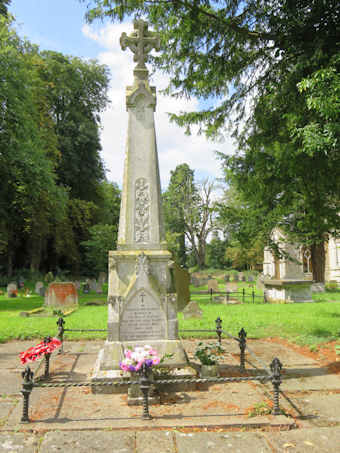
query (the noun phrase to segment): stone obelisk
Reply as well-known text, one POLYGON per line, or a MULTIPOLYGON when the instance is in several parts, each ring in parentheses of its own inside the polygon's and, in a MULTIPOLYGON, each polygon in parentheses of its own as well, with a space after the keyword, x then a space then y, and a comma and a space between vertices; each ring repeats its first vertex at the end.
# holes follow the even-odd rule
POLYGON ((162 355, 170 353, 174 356, 166 362, 168 366, 178 367, 186 364, 186 358, 181 343, 178 339, 177 302, 173 266, 170 252, 166 250, 161 204, 161 191, 154 119, 154 113, 156 105, 156 89, 149 86, 149 75, 145 63, 149 52, 153 49, 159 50, 159 38, 157 34, 148 30, 147 23, 138 19, 134 24, 134 32, 129 36, 123 33, 120 40, 122 49, 130 48, 134 55, 134 60, 137 64, 134 70, 134 83, 126 89, 126 103, 128 114, 128 128, 117 250, 109 252, 108 326, 108 338, 98 357, 96 371, 98 378, 103 371, 108 377, 108 370, 111 370, 110 377, 114 377, 118 372, 124 349, 147 344, 151 345, 162 355))

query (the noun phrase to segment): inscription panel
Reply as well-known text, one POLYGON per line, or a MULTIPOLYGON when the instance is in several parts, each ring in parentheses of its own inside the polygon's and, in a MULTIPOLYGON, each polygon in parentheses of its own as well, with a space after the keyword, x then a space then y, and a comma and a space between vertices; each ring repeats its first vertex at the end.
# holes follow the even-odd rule
POLYGON ((166 331, 165 327, 166 319, 158 303, 146 292, 142 291, 137 294, 127 305, 123 312, 120 323, 120 341, 153 340, 165 339, 165 335, 166 331))

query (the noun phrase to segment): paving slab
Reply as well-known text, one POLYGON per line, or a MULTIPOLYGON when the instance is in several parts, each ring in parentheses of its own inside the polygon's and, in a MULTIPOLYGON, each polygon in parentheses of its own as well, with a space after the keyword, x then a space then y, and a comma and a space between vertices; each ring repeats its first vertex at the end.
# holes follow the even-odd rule
POLYGON ((99 452, 126 453, 135 453, 135 433, 106 432, 104 431, 70 431, 66 432, 49 432, 44 437, 38 453, 70 452, 75 453, 84 453, 85 451, 91 453, 99 452))
POLYGON ((240 453, 248 452, 265 453, 273 453, 272 449, 271 449, 265 439, 261 434, 253 433, 220 433, 209 432, 205 433, 176 433, 176 444, 178 453, 207 453, 208 451, 240 453))
POLYGON ((136 432, 136 453, 179 453, 175 449, 174 438, 173 440, 174 435, 173 432, 167 431, 146 431, 142 432, 136 432))
MULTIPOLYGON (((248 417, 249 408, 264 401, 264 397, 257 389, 247 383, 234 383, 230 384, 211 386, 208 390, 202 391, 183 392, 171 395, 168 400, 163 400, 163 404, 153 405, 149 408, 154 420, 146 421, 141 419, 142 407, 127 406, 127 395, 111 394, 92 394, 88 387, 54 388, 34 389, 31 395, 29 415, 32 421, 29 425, 30 429, 74 429, 111 428, 115 429, 143 427, 147 428, 162 427, 195 426, 289 426, 294 422, 283 416, 274 416, 248 417)), ((20 427, 20 420, 23 402, 19 402, 10 415, 6 424, 7 429, 14 429, 20 427)))
POLYGON ((6 399, 1 398, 0 401, 0 426, 2 426, 6 421, 9 415, 17 404, 17 401, 14 400, 10 401, 6 399))
POLYGON ((24 453, 36 453, 38 444, 38 438, 34 435, 19 433, 0 433, 0 453, 17 453, 21 452, 24 453))
POLYGON ((273 451, 280 453, 328 453, 332 452, 337 453, 340 451, 340 428, 313 428, 311 429, 295 430, 278 433, 264 433, 265 436, 273 447, 273 451))
MULTIPOLYGON (((308 393, 310 394, 305 394, 290 396, 291 399, 296 407, 298 407, 300 413, 294 412, 294 414, 299 419, 310 421, 311 425, 323 426, 331 424, 340 423, 340 394, 314 393, 308 393)), ((306 426, 309 423, 305 423, 306 426)))

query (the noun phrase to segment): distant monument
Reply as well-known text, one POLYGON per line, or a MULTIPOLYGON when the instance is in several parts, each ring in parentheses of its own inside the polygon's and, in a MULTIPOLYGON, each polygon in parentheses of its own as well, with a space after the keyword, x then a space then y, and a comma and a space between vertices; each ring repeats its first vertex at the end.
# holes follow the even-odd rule
POLYGON ((126 103, 128 114, 128 122, 127 145, 124 170, 117 250, 109 252, 108 307, 108 337, 103 348, 99 354, 93 377, 94 380, 98 379, 113 378, 120 374, 119 362, 123 357, 123 351, 128 347, 150 345, 157 350, 160 356, 169 353, 173 354, 172 358, 167 360, 166 365, 176 367, 187 365, 185 354, 178 337, 177 300, 174 266, 165 238, 161 206, 161 193, 154 118, 156 103, 156 89, 149 86, 148 71, 145 65, 148 53, 153 49, 159 50, 159 39, 158 34, 148 31, 147 23, 138 19, 134 24, 134 31, 129 37, 124 32, 120 39, 122 50, 129 48, 134 54, 134 60, 137 64, 134 70, 134 83, 126 89, 126 103))
POLYGON ((265 248, 264 255, 263 273, 264 275, 263 282, 265 289, 267 301, 307 302, 312 302, 312 297, 311 286, 312 282, 306 279, 304 275, 300 254, 300 250, 298 246, 289 242, 283 233, 279 228, 275 228, 272 233, 272 239, 286 255, 279 258, 268 248, 265 248))

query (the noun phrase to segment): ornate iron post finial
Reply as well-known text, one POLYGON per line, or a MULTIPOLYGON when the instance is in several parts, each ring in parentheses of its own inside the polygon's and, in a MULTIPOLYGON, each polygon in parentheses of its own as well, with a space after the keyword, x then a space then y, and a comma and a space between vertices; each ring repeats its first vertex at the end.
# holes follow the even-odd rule
POLYGON ((61 317, 59 317, 56 323, 58 327, 58 338, 61 342, 61 346, 58 352, 58 354, 64 353, 63 352, 63 338, 65 329, 64 328, 65 320, 61 317))
POLYGON ((23 411, 21 421, 21 423, 28 423, 30 422, 28 414, 29 408, 29 398, 32 391, 34 385, 33 381, 33 377, 34 373, 31 370, 29 366, 28 365, 22 373, 23 383, 23 384, 21 392, 23 396, 23 411))
POLYGON ((246 340, 247 334, 243 327, 241 329, 238 334, 239 338, 240 356, 240 371, 243 372, 245 371, 245 358, 246 340))
POLYGON ((218 337, 218 342, 221 346, 221 340, 222 330, 222 320, 219 316, 215 321, 216 327, 216 333, 218 337))
POLYGON ((279 397, 281 380, 281 376, 282 364, 278 358, 274 358, 270 365, 270 368, 272 372, 272 376, 271 379, 274 390, 274 401, 273 414, 276 415, 280 415, 281 411, 279 405, 279 397))
POLYGON ((149 370, 145 363, 144 362, 140 370, 140 377, 139 381, 140 389, 143 395, 143 412, 142 419, 149 420, 153 419, 149 412, 149 403, 148 399, 150 388, 150 381, 148 376, 149 372, 149 370))

